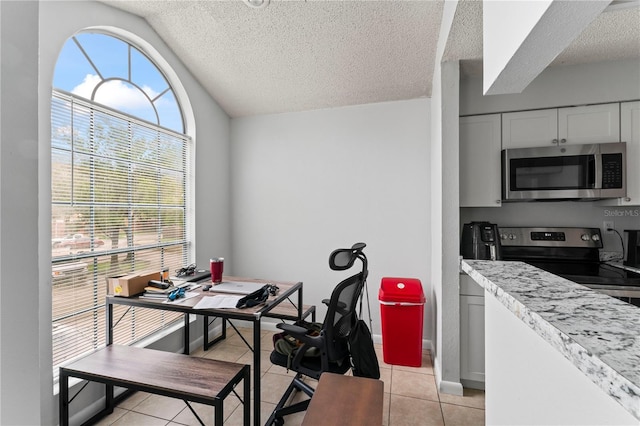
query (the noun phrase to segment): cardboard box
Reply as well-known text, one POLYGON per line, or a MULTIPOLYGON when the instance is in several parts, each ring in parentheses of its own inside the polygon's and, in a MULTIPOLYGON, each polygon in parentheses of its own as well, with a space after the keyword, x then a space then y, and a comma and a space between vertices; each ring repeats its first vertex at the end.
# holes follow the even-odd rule
POLYGON ((107 277, 107 282, 108 294, 116 296, 128 297, 137 295, 143 293, 145 288, 150 280, 160 280, 160 272, 154 272, 144 271, 146 272, 135 273, 119 276, 111 277, 107 277))

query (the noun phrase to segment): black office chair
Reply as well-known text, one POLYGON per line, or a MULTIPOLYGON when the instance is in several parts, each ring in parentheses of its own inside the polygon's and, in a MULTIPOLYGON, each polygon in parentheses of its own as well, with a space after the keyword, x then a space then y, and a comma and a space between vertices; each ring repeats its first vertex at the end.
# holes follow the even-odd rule
POLYGON ((292 359, 285 355, 274 350, 270 355, 271 363, 285 367, 296 372, 295 376, 266 423, 266 425, 284 425, 284 416, 307 410, 310 398, 288 406, 284 406, 295 391, 302 391, 311 398, 315 390, 304 381, 305 376, 317 379, 325 372, 344 374, 351 368, 348 341, 348 336, 356 321, 356 304, 365 284, 368 273, 366 256, 362 251, 366 245, 362 243, 357 243, 347 249, 338 249, 332 252, 329 258, 329 265, 332 270, 346 270, 352 267, 356 259, 361 259, 363 270, 339 283, 334 289, 330 299, 322 300, 327 306, 327 312, 318 335, 314 336, 308 334, 308 328, 295 324, 280 323, 276 326, 303 343, 295 352, 292 359), (313 356, 305 356, 306 352, 311 350, 317 353, 313 356))

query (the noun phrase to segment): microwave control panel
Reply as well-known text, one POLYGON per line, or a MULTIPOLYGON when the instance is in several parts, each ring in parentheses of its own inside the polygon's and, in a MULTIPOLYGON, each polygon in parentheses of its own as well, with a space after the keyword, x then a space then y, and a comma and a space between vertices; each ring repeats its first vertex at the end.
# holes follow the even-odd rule
POLYGON ((602 189, 613 188, 622 188, 623 184, 623 175, 622 154, 618 153, 613 154, 602 154, 602 189))

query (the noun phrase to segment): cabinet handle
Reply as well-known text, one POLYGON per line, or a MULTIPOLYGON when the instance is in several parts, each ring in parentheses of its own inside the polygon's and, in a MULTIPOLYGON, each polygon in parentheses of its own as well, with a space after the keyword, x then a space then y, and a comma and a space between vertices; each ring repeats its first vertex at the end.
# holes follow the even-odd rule
POLYGON ((630 197, 626 197, 625 196, 624 201, 629 202, 631 201, 631 198, 630 197))
POLYGON ((499 198, 497 201, 496 199, 496 204, 501 204, 501 200, 499 198))
POLYGON ((566 143, 567 141, 567 140, 563 138, 563 139, 560 140, 561 143, 566 143))
POLYGON ((557 145, 558 143, 558 139, 553 139, 551 143, 557 145))

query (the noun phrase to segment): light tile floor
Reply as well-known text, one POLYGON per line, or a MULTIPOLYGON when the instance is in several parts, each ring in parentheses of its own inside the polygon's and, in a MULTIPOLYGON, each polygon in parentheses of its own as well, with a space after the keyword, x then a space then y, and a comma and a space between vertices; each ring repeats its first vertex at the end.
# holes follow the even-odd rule
MULTIPOLYGON (((466 388, 462 397, 438 393, 433 374, 432 361, 429 351, 423 351, 422 366, 418 368, 388 365, 383 362, 381 345, 376 345, 384 389, 383 425, 390 426, 446 425, 477 426, 484 426, 484 392, 466 388)), ((119 404, 113 413, 98 424, 102 425, 199 425, 198 421, 183 401, 145 393, 138 392, 119 404)), ((294 375, 285 369, 271 364, 269 360, 270 349, 261 352, 262 395, 261 416, 263 422, 267 419, 294 375)), ((227 332, 227 339, 205 352, 201 349, 191 355, 228 361, 251 364, 252 354, 232 328, 227 332)), ((239 401, 231 394, 225 401, 224 408, 225 425, 242 425, 242 413, 239 401)), ((208 425, 213 423, 213 407, 199 404, 192 404, 198 414, 208 425)), ((303 413, 285 417, 287 426, 301 425, 303 413)), ((267 349, 272 347, 271 337, 273 332, 263 331, 261 347, 267 349)), ((252 329, 239 329, 249 342, 252 338, 252 329)))

